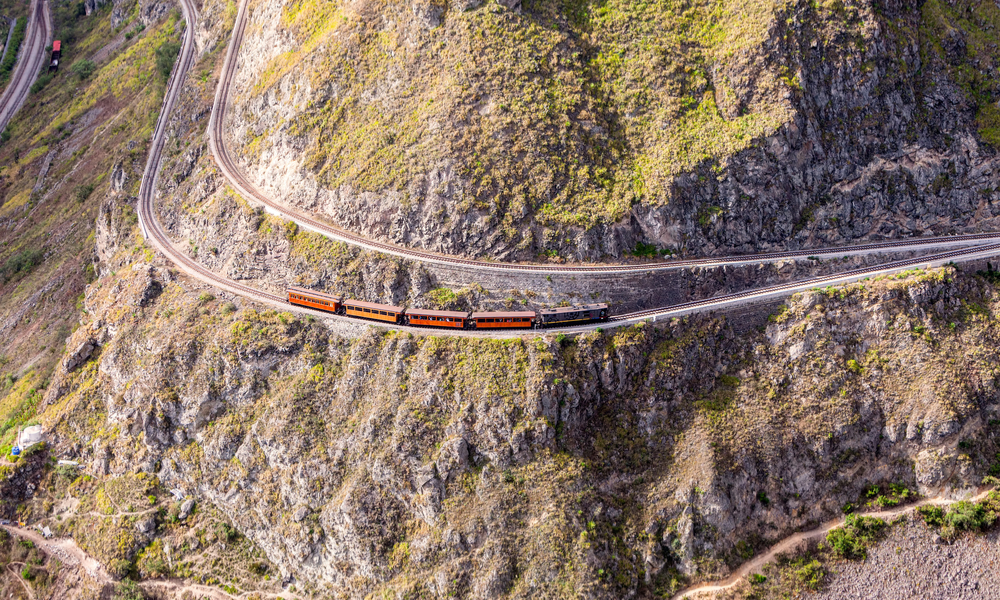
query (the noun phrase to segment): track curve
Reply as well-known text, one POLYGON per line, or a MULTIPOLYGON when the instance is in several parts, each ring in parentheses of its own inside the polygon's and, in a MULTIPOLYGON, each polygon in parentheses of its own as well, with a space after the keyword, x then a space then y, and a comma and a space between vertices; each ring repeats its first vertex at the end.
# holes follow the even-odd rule
MULTIPOLYGON (((515 337, 544 334, 547 330, 527 330, 492 333, 477 331, 440 330, 363 321, 290 305, 281 296, 236 282, 211 271, 190 258, 173 244, 157 219, 154 205, 155 187, 165 136, 166 125, 185 78, 194 60, 194 25, 197 13, 192 0, 181 0, 181 6, 186 25, 182 47, 169 81, 161 112, 159 116, 140 188, 138 207, 140 226, 146 239, 184 272, 205 283, 240 296, 285 310, 359 324, 368 324, 379 327, 429 333, 436 336, 515 337)), ((894 273, 923 265, 934 266, 945 264, 951 260, 1000 255, 1000 242, 955 250, 824 276, 669 306, 639 311, 612 317, 609 322, 557 329, 562 332, 579 333, 601 328, 618 327, 646 321, 726 308, 730 306, 780 297, 824 285, 836 285, 874 276, 894 273)), ((993 233, 965 237, 965 244, 998 239, 993 233)), ((246 1, 240 3, 237 25, 245 24, 246 1)), ((220 113, 213 111, 209 129, 214 131, 221 121, 220 113)), ((232 58, 238 45, 230 44, 227 55, 227 64, 232 58)), ((234 31, 234 39, 238 40, 243 31, 238 29, 234 31)), ((223 95, 216 98, 216 104, 225 99, 223 95)))
POLYGON ((213 104, 209 126, 209 146, 218 166, 230 185, 246 199, 262 205, 270 212, 293 222, 303 228, 358 247, 415 261, 453 266, 462 266, 485 271, 514 271, 547 274, 569 273, 576 274, 595 274, 644 272, 700 266, 754 264, 815 256, 838 256, 921 248, 928 249, 968 245, 991 240, 1000 241, 1000 232, 937 237, 913 238, 848 246, 740 255, 728 257, 674 260, 646 264, 592 265, 555 265, 520 263, 495 263, 450 256, 402 247, 369 239, 322 221, 304 212, 279 203, 260 190, 241 170, 229 152, 224 133, 225 116, 229 103, 230 89, 237 73, 239 53, 247 23, 247 0, 241 0, 213 104))
POLYGON ((30 89, 47 60, 44 49, 52 34, 51 15, 49 9, 48 0, 34 0, 28 21, 27 32, 21 46, 13 74, 8 85, 0 99, 0 133, 4 130, 30 94, 30 89))

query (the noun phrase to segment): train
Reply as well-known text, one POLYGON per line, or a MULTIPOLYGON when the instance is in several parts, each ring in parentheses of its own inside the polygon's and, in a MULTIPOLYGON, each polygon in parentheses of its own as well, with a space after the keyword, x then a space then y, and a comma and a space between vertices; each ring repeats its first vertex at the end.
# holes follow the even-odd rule
POLYGON ((48 70, 51 72, 56 71, 58 68, 61 57, 61 41, 56 39, 53 43, 50 62, 48 70))
POLYGON ((288 287, 287 300, 290 304, 346 316, 401 325, 449 329, 536 329, 605 321, 609 319, 608 305, 604 303, 589 304, 531 311, 514 311, 480 312, 413 309, 340 297, 299 287, 288 287))

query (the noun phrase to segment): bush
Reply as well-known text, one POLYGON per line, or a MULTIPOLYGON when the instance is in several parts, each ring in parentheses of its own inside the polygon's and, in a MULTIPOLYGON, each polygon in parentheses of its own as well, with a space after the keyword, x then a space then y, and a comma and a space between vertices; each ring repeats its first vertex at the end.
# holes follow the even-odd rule
POLYGON ((917 507, 917 512, 922 518, 927 525, 935 527, 940 526, 944 524, 944 512, 940 507, 928 505, 917 507))
POLYGON ((75 198, 77 202, 82 203, 88 199, 93 192, 95 188, 94 184, 87 184, 81 185, 76 187, 74 192, 75 198))
POLYGON ((164 81, 168 80, 174 64, 179 53, 181 46, 180 42, 168 41, 163 44, 155 51, 156 65, 158 71, 164 81))
POLYGON ((96 69, 96 65, 90 60, 84 59, 77 61, 71 66, 70 70, 82 80, 88 79, 93 74, 96 69))
POLYGON ((19 274, 26 274, 42 263, 44 256, 44 251, 40 249, 27 249, 13 255, 0 267, 0 278, 5 283, 19 274))
POLYGON ((867 557, 866 549, 868 545, 875 541, 878 536, 887 525, 884 520, 873 517, 851 514, 846 517, 845 526, 830 531, 826 538, 835 554, 842 558, 863 560, 867 557))
POLYGON ((115 585, 114 594, 113 598, 116 600, 144 600, 145 597, 142 592, 138 584, 134 581, 130 579, 123 579, 115 585))
POLYGON ((954 503, 944 517, 945 526, 950 527, 957 531, 982 531, 992 526, 996 520, 996 513, 987 509, 984 505, 967 501, 962 501, 954 503))
POLYGON ((802 583, 811 590, 816 591, 820 588, 825 577, 826 572, 821 563, 816 559, 804 565, 801 569, 796 570, 795 574, 802 583))
POLYGON ((35 94, 39 92, 51 82, 54 77, 53 73, 47 72, 38 77, 38 79, 32 85, 30 89, 31 94, 35 94))

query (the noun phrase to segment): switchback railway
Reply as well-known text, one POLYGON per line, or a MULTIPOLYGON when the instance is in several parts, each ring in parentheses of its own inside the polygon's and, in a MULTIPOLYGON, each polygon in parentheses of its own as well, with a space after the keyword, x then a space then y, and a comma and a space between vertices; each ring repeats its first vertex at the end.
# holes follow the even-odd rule
MULTIPOLYGON (((653 265, 556 266, 485 263, 395 247, 334 229, 304 215, 290 214, 253 186, 239 171, 227 153, 223 138, 224 110, 235 71, 239 47, 246 24, 247 1, 239 2, 236 22, 217 91, 209 126, 210 146, 222 171, 233 186, 248 198, 265 204, 269 210, 292 220, 304 227, 368 249, 416 260, 464 265, 479 269, 531 270, 545 272, 601 273, 676 268, 687 266, 764 262, 812 256, 838 256, 855 253, 870 253, 891 250, 963 246, 973 246, 931 255, 819 277, 669 306, 609 316, 607 323, 592 323, 568 327, 563 331, 580 332, 603 326, 610 327, 709 310, 722 309, 736 304, 774 298, 820 286, 838 284, 926 265, 932 265, 1000 253, 1000 243, 977 245, 990 241, 1000 241, 1000 233, 986 233, 961 236, 899 240, 840 248, 793 251, 721 258, 670 261, 653 265)), ((156 129, 141 187, 139 201, 140 222, 146 238, 181 269, 196 279, 238 295, 273 306, 336 319, 348 319, 313 306, 288 304, 287 298, 233 281, 212 272, 196 262, 174 246, 156 219, 153 202, 156 176, 163 147, 165 122, 193 60, 193 25, 196 12, 191 0, 180 0, 187 25, 181 52, 173 72, 156 129)), ((525 335, 523 330, 490 330, 440 327, 434 331, 434 335, 515 336, 525 335)), ((410 325, 386 321, 385 327, 418 330, 410 325)))
POLYGON ((644 272, 702 266, 753 264, 811 257, 827 257, 922 248, 927 249, 974 245, 989 241, 1000 241, 1000 232, 992 232, 952 236, 918 237, 848 246, 794 250, 723 257, 669 260, 652 263, 627 264, 565 265, 487 262, 407 248, 370 239, 327 223, 311 215, 278 202, 266 194, 243 173, 230 153, 224 133, 225 117, 229 102, 230 90, 238 69, 239 51, 247 23, 248 0, 241 0, 215 97, 209 123, 209 145, 217 164, 228 183, 246 199, 264 206, 271 213, 294 222, 302 228, 357 247, 419 262, 468 267, 486 272, 511 272, 593 274, 644 272))

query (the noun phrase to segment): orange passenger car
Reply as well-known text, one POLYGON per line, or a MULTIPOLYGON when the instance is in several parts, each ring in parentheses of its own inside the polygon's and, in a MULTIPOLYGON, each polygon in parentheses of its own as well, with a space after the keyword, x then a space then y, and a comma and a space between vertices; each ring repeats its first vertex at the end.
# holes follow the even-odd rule
POLYGON ((497 328, 531 328, 536 317, 536 313, 532 311, 514 311, 512 312, 485 312, 473 313, 470 318, 474 328, 478 329, 497 328))
POLYGON ((460 329, 465 327, 465 323, 469 316, 469 312, 448 311, 413 309, 406 309, 406 316, 410 325, 452 328, 456 328, 460 329))
POLYGON ((400 307, 349 299, 343 302, 345 309, 345 315, 394 323, 401 323, 404 309, 400 307))
POLYGON ((337 312, 342 305, 342 298, 340 297, 297 287, 290 287, 287 292, 288 294, 288 301, 290 304, 302 306, 330 312, 337 312))

